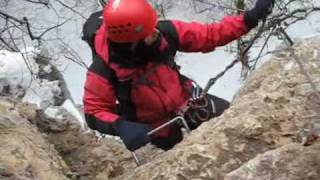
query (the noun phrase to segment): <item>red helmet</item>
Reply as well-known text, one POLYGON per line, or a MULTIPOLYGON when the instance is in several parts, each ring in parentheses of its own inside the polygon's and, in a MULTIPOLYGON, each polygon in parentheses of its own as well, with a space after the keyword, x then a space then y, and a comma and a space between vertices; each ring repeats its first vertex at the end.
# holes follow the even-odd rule
POLYGON ((110 0, 104 10, 103 16, 107 29, 109 39, 115 42, 123 43, 134 42, 143 39, 152 33, 157 23, 157 13, 147 1, 148 0, 110 0))

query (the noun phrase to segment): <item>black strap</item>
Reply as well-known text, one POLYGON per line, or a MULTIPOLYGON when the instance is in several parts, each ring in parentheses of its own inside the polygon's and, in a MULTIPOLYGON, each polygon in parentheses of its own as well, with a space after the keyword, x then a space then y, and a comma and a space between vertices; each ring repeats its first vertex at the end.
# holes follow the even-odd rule
POLYGON ((84 23, 82 31, 83 35, 82 36, 82 40, 86 41, 89 45, 90 47, 94 47, 94 40, 95 34, 98 29, 100 26, 102 22, 102 12, 104 11, 99 11, 90 15, 90 16, 86 22, 84 23))
POLYGON ((93 72, 106 79, 114 86, 116 86, 118 83, 118 79, 116 75, 115 74, 114 70, 112 69, 104 63, 104 62, 94 51, 92 54, 93 61, 89 68, 89 71, 93 72))
POLYGON ((108 80, 113 87, 114 87, 117 98, 119 102, 119 109, 120 115, 124 118, 131 121, 135 121, 137 120, 136 113, 136 109, 131 99, 131 94, 132 84, 130 80, 124 81, 119 81, 113 69, 112 69, 107 65, 104 62, 96 53, 93 53, 93 62, 89 68, 89 71, 93 72, 104 78, 108 80))
POLYGON ((130 80, 126 80, 128 81, 118 82, 116 89, 117 98, 119 102, 119 108, 121 117, 125 119, 126 120, 133 121, 137 121, 136 110, 135 106, 131 99, 131 96, 132 84, 130 80))
POLYGON ((168 60, 167 64, 173 69, 175 69, 179 75, 180 81, 182 84, 187 81, 191 79, 180 73, 180 66, 176 64, 174 58, 178 50, 180 45, 179 42, 179 37, 175 27, 174 26, 170 20, 161 20, 157 25, 157 29, 165 36, 168 41, 169 47, 167 51, 167 57, 166 57, 168 60))

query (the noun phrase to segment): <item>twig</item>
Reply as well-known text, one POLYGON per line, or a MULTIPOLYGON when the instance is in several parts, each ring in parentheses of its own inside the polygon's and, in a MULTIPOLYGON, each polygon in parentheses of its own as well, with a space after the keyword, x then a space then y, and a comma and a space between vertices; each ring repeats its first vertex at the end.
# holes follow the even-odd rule
POLYGON ((8 28, 8 33, 12 43, 14 47, 17 51, 18 52, 19 52, 19 48, 18 48, 17 44, 16 44, 12 34, 8 28))
POLYGON ((68 9, 77 14, 84 19, 88 19, 85 17, 80 13, 75 10, 73 10, 75 9, 71 7, 64 3, 59 0, 54 0, 57 2, 68 9))
MULTIPOLYGON (((0 40, 5 46, 6 47, 10 50, 14 52, 19 51, 17 50, 12 47, 11 46, 10 44, 5 41, 1 36, 0 39, 0 40)), ((1 47, 1 49, 2 49, 2 48, 1 47)))
POLYGON ((264 42, 264 43, 261 49, 260 50, 258 55, 253 62, 254 62, 253 67, 252 65, 250 69, 253 70, 255 69, 258 62, 261 56, 263 51, 272 35, 274 30, 276 29, 276 26, 275 26, 268 35, 265 41, 264 42))
POLYGON ((8 14, 3 12, 0 10, 0 15, 4 17, 6 18, 4 19, 10 19, 16 21, 17 23, 24 24, 24 21, 20 20, 19 19, 12 16, 8 14))
POLYGON ((63 25, 68 22, 71 18, 66 19, 64 22, 63 22, 54 26, 50 27, 43 32, 38 36, 39 39, 43 37, 41 36, 43 36, 47 33, 53 29, 57 28, 63 25))
POLYGON ((87 69, 89 68, 85 63, 77 61, 77 60, 72 58, 65 55, 63 56, 67 59, 68 59, 82 67, 83 67, 87 69))
POLYGON ((28 19, 25 17, 23 17, 23 21, 24 20, 27 27, 27 30, 31 40, 41 40, 42 36, 43 36, 47 33, 53 29, 57 28, 63 25, 68 21, 72 18, 70 18, 61 23, 51 27, 47 29, 38 36, 34 36, 31 30, 31 29, 28 19))
POLYGON ((47 7, 48 8, 49 8, 48 3, 49 5, 49 0, 48 0, 45 2, 38 0, 40 1, 29 0, 25 0, 23 1, 29 2, 35 4, 41 4, 47 7))
POLYGON ((67 53, 71 55, 73 57, 70 57, 66 55, 64 55, 64 57, 83 67, 87 69, 90 68, 87 65, 78 54, 77 51, 76 51, 61 39, 58 40, 62 43, 62 44, 65 50, 67 50, 67 53))
MULTIPOLYGON (((243 9, 228 7, 224 5, 215 4, 210 2, 207 2, 203 0, 195 0, 195 1, 203 4, 210 5, 210 6, 219 8, 226 9, 234 11, 239 11, 243 12, 245 10, 243 9)), ((209 9, 208 7, 207 9, 209 9)))

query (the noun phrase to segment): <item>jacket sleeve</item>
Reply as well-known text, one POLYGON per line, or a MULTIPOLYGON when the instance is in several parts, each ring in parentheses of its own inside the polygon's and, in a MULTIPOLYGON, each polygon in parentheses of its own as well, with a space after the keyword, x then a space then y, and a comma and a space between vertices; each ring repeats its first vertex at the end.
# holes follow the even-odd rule
POLYGON ((84 90, 83 105, 84 103, 84 110, 86 117, 90 116, 91 118, 92 116, 97 120, 109 123, 116 121, 119 117, 115 112, 116 110, 116 99, 115 92, 113 87, 108 81, 108 80, 91 71, 88 71, 87 74, 84 90))
POLYGON ((179 41, 179 51, 188 52, 209 52, 214 50, 218 46, 222 46, 240 37, 248 32, 248 29, 244 21, 244 15, 238 15, 236 16, 227 16, 220 21, 216 23, 204 24, 193 22, 188 23, 176 20, 173 20, 172 22, 176 29, 178 35, 179 41))

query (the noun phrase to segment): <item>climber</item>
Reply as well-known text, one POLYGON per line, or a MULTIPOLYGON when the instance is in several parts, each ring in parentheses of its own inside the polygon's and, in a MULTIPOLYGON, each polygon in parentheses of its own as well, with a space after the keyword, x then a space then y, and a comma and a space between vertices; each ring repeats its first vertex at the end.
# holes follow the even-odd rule
MULTIPOLYGON (((222 21, 217 23, 203 24, 196 22, 189 23, 177 20, 158 20, 156 12, 146 0, 109 0, 103 11, 95 13, 88 19, 83 28, 83 39, 87 41, 92 49, 93 61, 87 72, 83 102, 86 121, 89 127, 102 133, 119 136, 129 150, 133 151, 150 142, 156 146, 165 150, 171 149, 176 144, 181 141, 183 137, 180 124, 176 123, 166 127, 149 136, 146 133, 166 122, 177 115, 190 99, 197 99, 201 91, 200 87, 192 80, 179 73, 179 67, 174 63, 174 58, 177 51, 186 52, 211 52, 218 46, 222 46, 240 37, 253 28, 271 12, 274 0, 258 0, 254 8, 239 15, 225 17, 222 21)), ((192 130, 196 128, 203 122, 222 114, 225 109, 229 107, 229 103, 225 100, 212 95, 203 97, 206 103, 200 103, 199 107, 185 111, 185 117, 192 130), (207 113, 204 120, 192 115, 196 113, 201 115, 207 113)))

